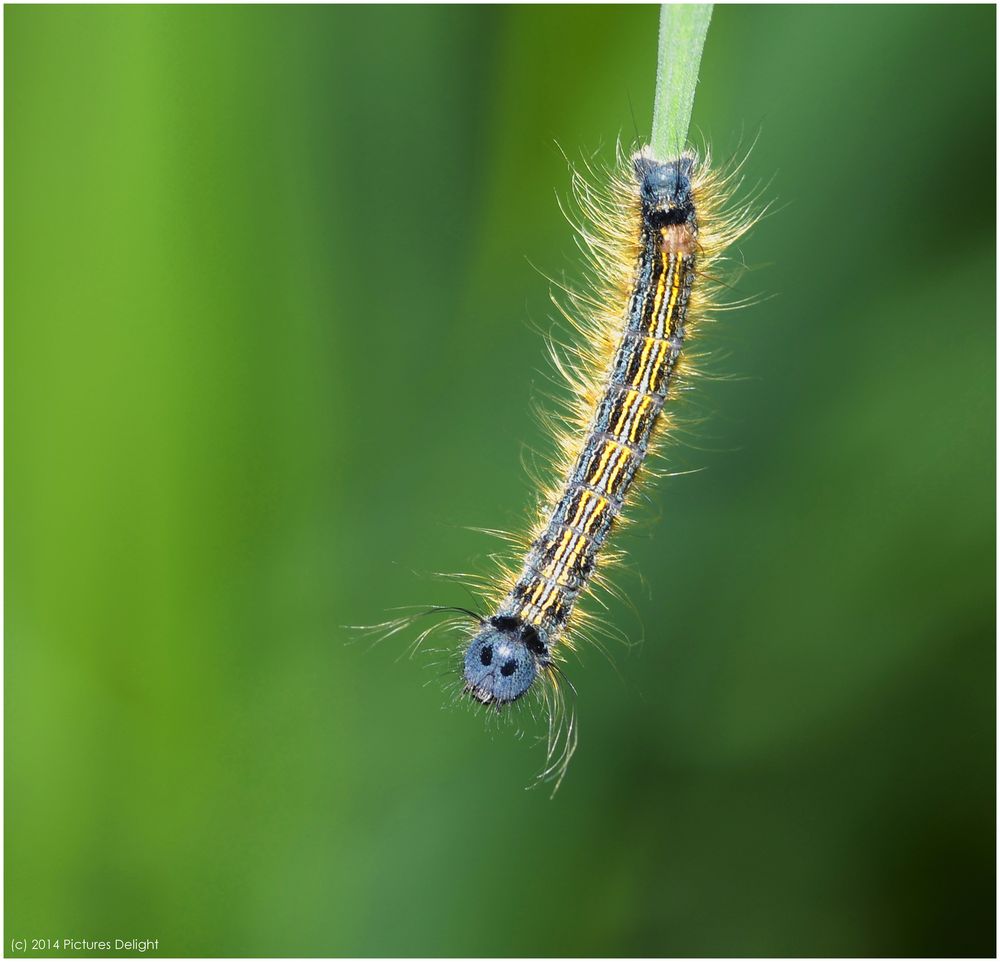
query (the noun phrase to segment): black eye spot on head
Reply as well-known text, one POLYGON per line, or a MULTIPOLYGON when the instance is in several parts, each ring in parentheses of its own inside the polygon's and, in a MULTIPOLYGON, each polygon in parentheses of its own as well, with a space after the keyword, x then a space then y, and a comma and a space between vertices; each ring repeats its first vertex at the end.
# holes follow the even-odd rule
POLYGON ((509 616, 497 616, 485 623, 470 641, 463 662, 463 674, 466 691, 480 702, 500 707, 516 700, 528 691, 541 669, 549 667, 550 661, 541 630, 523 634, 526 627, 520 619, 509 616), (529 640, 545 653, 540 655, 529 647, 529 640))

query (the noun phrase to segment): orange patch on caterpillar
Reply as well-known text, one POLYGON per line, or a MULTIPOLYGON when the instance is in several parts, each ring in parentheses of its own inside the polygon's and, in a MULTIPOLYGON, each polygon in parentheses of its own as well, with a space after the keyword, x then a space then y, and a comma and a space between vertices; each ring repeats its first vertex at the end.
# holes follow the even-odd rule
POLYGON ((675 253, 683 255, 689 255, 697 252, 698 248, 697 239, 691 229, 686 225, 679 225, 675 224, 662 229, 663 245, 663 250, 669 253, 675 253))

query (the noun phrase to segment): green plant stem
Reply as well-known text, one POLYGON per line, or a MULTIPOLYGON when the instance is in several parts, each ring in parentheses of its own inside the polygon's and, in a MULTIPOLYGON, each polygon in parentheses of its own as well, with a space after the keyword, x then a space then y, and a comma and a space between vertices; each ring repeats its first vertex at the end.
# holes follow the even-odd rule
POLYGON ((656 91, 650 147, 655 158, 664 161, 677 157, 684 148, 690 123, 701 58, 712 10, 713 4, 665 4, 661 5, 656 91))

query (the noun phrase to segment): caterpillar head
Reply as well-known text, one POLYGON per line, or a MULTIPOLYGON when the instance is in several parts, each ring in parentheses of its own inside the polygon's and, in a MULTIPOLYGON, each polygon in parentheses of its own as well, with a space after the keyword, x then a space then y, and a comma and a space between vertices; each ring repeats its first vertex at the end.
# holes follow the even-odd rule
POLYGON ((464 678, 466 690, 478 701, 499 707, 517 700, 531 687, 540 669, 551 664, 548 647, 540 630, 516 617, 506 616, 495 616, 484 622, 469 644, 464 660, 464 678))
POLYGON ((695 159, 692 154, 685 154, 674 160, 666 162, 659 162, 640 152, 634 159, 634 166, 639 185, 641 200, 645 215, 660 226, 693 224, 695 216, 691 182, 695 159))

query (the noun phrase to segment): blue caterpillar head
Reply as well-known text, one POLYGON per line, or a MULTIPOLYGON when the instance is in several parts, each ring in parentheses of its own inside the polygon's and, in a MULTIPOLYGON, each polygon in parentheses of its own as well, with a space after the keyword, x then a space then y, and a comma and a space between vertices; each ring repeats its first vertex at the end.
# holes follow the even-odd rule
POLYGON ((539 630, 515 617, 507 616, 496 616, 484 622, 481 629, 471 640, 464 659, 464 678, 466 690, 481 703, 499 706, 515 701, 530 688, 540 669, 550 664, 548 649, 539 630))
POLYGON ((694 160, 692 155, 686 154, 675 160, 662 163, 642 154, 637 154, 634 159, 634 168, 639 182, 641 199, 645 215, 661 226, 693 223, 695 215, 691 183, 694 160))

